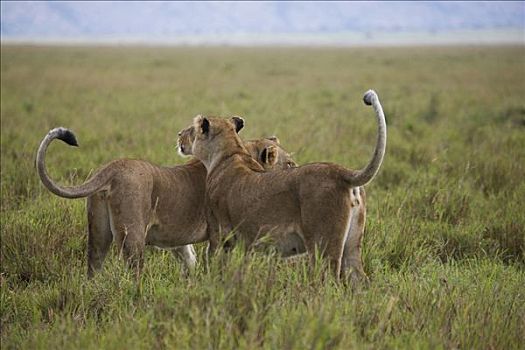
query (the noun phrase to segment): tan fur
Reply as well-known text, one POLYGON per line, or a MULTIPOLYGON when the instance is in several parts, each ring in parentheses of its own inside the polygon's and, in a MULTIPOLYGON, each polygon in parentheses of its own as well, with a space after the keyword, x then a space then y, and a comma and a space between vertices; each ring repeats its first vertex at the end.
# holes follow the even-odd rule
MULTIPOLYGON (((256 159, 262 166, 266 170, 273 170, 275 167, 284 169, 297 166, 297 164, 287 152, 281 147, 279 139, 274 136, 252 140, 243 141, 245 147, 253 159, 256 159)), ((180 156, 191 156, 194 138, 195 138, 193 125, 182 130, 178 134, 177 146, 180 156)))
MULTIPOLYGON (((361 244, 364 232, 366 217, 366 196, 364 187, 361 187, 352 189, 352 209, 350 227, 345 244, 342 262, 342 270, 346 272, 357 271, 350 276, 354 279, 358 276, 362 277, 366 277, 363 267, 361 256, 361 244)), ((267 171, 272 163, 271 158, 278 162, 278 168, 286 168, 297 167, 297 163, 291 158, 290 154, 280 147, 280 140, 274 136, 261 139, 244 141, 244 145, 252 158, 257 159, 267 171)), ((306 249, 303 240, 297 232, 290 232, 287 234, 269 232, 268 236, 258 244, 258 248, 265 250, 274 248, 282 257, 290 257, 306 253, 306 249)), ((193 145, 194 135, 194 129, 192 125, 179 133, 178 144, 179 153, 184 156, 191 155, 191 149, 193 145)))
MULTIPOLYGON (((236 133, 234 123, 228 119, 198 116, 194 118, 192 152, 196 158, 202 161, 208 171, 206 194, 207 205, 206 210, 209 231, 210 251, 212 252, 220 245, 224 235, 233 230, 248 246, 252 246, 258 238, 268 234, 278 237, 284 243, 295 234, 300 237, 308 254, 313 258, 315 249, 319 249, 328 260, 335 274, 339 278, 342 266, 345 270, 353 267, 352 278, 364 277, 360 256, 360 247, 362 234, 357 233, 347 241, 352 224, 353 208, 357 194, 362 201, 361 193, 353 188, 366 185, 374 178, 382 162, 386 145, 386 126, 383 112, 376 93, 369 90, 365 96, 365 103, 373 105, 378 122, 378 137, 375 151, 371 161, 362 171, 352 171, 335 164, 323 163, 316 163, 270 172, 266 172, 254 161, 236 133), (343 254, 348 241, 347 259, 342 261, 343 254)), ((357 221, 365 218, 356 212, 357 221)))
MULTIPOLYGON (((352 188, 350 222, 348 232, 344 246, 343 254, 341 264, 341 274, 346 278, 350 278, 352 283, 357 283, 360 279, 368 280, 363 267, 361 250, 365 227, 366 219, 366 193, 364 187, 352 188)), ((296 256, 307 252, 304 242, 299 233, 290 231, 285 232, 273 230, 269 232, 265 238, 256 244, 256 248, 265 250, 270 249, 275 249, 278 254, 286 258, 296 256)))
MULTIPOLYGON (((66 129, 58 128, 50 131, 41 143, 37 155, 37 170, 44 185, 52 192, 62 197, 71 198, 87 197, 88 231, 88 275, 92 276, 95 271, 101 268, 112 241, 114 240, 129 264, 138 269, 142 266, 144 245, 150 245, 172 250, 175 256, 183 260, 190 270, 196 263, 195 254, 191 244, 207 240, 204 202, 206 170, 202 163, 196 160, 191 160, 183 165, 172 167, 162 167, 140 160, 121 159, 113 161, 99 169, 85 184, 73 187, 61 187, 51 180, 46 171, 45 164, 45 156, 48 145, 56 138, 64 140, 62 135, 66 132, 72 133, 66 129)), ((282 162, 276 165, 287 163, 284 156, 282 162)))

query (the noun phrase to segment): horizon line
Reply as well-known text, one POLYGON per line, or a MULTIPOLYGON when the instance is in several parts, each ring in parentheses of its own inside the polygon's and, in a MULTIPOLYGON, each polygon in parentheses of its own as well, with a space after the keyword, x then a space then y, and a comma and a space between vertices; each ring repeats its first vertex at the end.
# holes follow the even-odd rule
POLYGON ((150 46, 297 46, 329 46, 344 47, 367 46, 379 46, 460 45, 464 44, 485 45, 525 45, 525 30, 516 28, 503 28, 505 29, 477 30, 459 30, 444 32, 430 32, 426 31, 414 32, 358 32, 310 33, 287 33, 259 34, 245 33, 210 35, 182 35, 175 37, 130 36, 81 37, 60 37, 0 36, 1 44, 57 46, 72 46, 76 45, 95 46, 131 45, 150 46))

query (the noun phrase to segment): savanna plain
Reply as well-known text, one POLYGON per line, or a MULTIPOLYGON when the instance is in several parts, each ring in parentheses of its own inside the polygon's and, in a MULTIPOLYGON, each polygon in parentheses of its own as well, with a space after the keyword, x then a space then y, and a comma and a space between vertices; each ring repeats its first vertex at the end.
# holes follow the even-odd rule
POLYGON ((525 326, 525 47, 445 47, 313 49, 296 48, 35 47, 3 45, 1 55, 1 348, 51 349, 55 348, 110 349, 379 349, 406 348, 439 349, 523 349, 525 326), (371 87, 377 91, 385 111, 388 126, 387 155, 376 179, 367 188, 367 220, 363 246, 363 262, 371 283, 355 288, 334 281, 319 259, 312 270, 306 259, 282 260, 275 255, 235 250, 212 260, 208 270, 204 266, 205 244, 196 245, 199 263, 195 272, 185 276, 179 262, 167 251, 147 248, 144 271, 138 282, 112 248, 102 272, 87 281, 85 199, 69 200, 52 195, 40 182, 34 164, 36 149, 48 130, 61 125, 75 131, 81 147, 74 149, 57 140, 48 149, 47 165, 51 176, 63 185, 81 184, 97 167, 115 158, 140 158, 165 166, 185 163, 175 150, 177 131, 189 125, 196 114, 244 116, 247 125, 240 135, 246 139, 275 135, 299 163, 330 161, 355 169, 363 167, 372 155, 377 128, 373 110, 362 103, 362 94, 371 87))

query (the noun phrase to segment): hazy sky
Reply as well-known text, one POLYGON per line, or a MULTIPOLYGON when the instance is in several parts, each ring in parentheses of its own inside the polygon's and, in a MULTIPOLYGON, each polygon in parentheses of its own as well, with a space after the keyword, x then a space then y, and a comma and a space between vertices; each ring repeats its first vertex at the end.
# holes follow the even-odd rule
POLYGON ((510 29, 523 33, 525 25, 525 2, 306 2, 72 2, 41 1, 37 2, 1 1, 1 39, 23 38, 36 39, 99 39, 112 38, 131 39, 174 40, 181 36, 249 35, 306 34, 326 34, 341 33, 412 32, 441 33, 449 31, 510 29))

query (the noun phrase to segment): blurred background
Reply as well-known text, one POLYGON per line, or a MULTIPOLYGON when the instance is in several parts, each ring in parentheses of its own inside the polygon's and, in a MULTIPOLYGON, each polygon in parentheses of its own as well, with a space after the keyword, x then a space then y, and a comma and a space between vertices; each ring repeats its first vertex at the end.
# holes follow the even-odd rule
POLYGON ((1 42, 127 44, 230 45, 326 45, 345 46, 366 45, 463 44, 524 43, 525 3, 521 1, 517 2, 291 2, 109 2, 1 1, 1 42))

